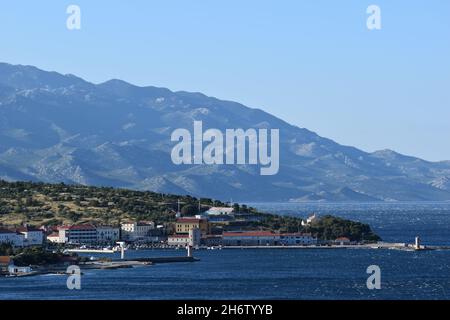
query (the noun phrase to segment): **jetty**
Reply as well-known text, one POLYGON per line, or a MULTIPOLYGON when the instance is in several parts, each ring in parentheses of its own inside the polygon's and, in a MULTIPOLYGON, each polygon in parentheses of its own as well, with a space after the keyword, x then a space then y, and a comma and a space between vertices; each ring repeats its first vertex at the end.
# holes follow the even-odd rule
MULTIPOLYGON (((192 246, 186 246, 187 256, 179 256, 157 257, 136 258, 130 259, 125 259, 124 242, 117 243, 120 245, 119 250, 115 249, 110 250, 82 249, 75 249, 67 250, 68 252, 85 253, 98 253, 102 254, 111 253, 116 253, 120 251, 121 255, 120 259, 116 259, 111 261, 112 265, 111 264, 110 268, 114 268, 131 266, 144 264, 145 265, 157 264, 168 263, 178 263, 195 262, 200 260, 193 257, 192 246)), ((100 262, 104 264, 106 262, 100 262)))
POLYGON ((170 263, 174 263, 193 262, 200 261, 200 259, 195 258, 191 256, 192 257, 186 256, 181 256, 177 257, 164 257, 144 258, 137 258, 133 259, 133 261, 142 262, 148 262, 153 264, 170 263))
POLYGON ((111 249, 67 249, 63 251, 69 253, 99 253, 106 254, 115 253, 118 251, 111 249))

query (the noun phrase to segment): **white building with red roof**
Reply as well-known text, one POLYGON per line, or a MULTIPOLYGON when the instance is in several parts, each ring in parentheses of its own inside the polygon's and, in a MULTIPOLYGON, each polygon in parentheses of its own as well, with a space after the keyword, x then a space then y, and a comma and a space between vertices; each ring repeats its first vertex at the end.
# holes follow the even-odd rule
POLYGON ((222 236, 222 242, 224 246, 258 246, 275 245, 279 245, 280 241, 280 235, 269 231, 246 231, 244 232, 224 232, 222 236))
POLYGON ((55 232, 51 233, 52 234, 46 236, 47 241, 53 243, 62 243, 59 234, 59 232, 55 232))

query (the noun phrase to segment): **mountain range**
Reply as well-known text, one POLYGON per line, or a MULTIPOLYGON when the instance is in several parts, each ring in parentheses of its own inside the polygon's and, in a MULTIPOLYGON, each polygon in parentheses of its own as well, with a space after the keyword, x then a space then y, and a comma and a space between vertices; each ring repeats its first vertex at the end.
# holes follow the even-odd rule
POLYGON ((44 71, 35 67, 0 63, 0 180, 24 180, 118 187, 195 196, 246 201, 450 201, 450 161, 432 162, 386 150, 370 153, 332 141, 304 128, 294 126, 259 109, 249 108, 239 103, 221 100, 198 93, 180 91, 174 92, 164 88, 136 86, 121 80, 112 80, 96 85, 75 76, 44 71), (174 143, 170 139, 171 132, 177 128, 191 128, 195 120, 202 121, 205 129, 250 128, 280 129, 280 171, 275 176, 261 176, 257 166, 243 165, 173 165, 170 155, 174 143))

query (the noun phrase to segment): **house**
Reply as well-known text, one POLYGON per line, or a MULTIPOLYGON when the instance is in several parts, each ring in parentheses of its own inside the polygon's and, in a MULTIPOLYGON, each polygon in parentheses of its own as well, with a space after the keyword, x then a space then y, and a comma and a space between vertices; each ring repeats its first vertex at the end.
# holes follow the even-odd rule
POLYGON ((285 234, 280 234, 280 244, 283 245, 287 246, 300 245, 313 245, 317 244, 317 238, 313 237, 310 233, 283 233, 285 234))
POLYGON ((60 243, 86 244, 91 244, 97 242, 97 232, 95 226, 88 224, 83 225, 65 226, 59 228, 59 238, 60 243))
POLYGON ((189 231, 195 228, 196 228, 200 229, 201 235, 205 235, 209 233, 209 225, 207 219, 206 219, 199 217, 184 217, 182 218, 178 218, 175 225, 175 232, 178 234, 189 234, 189 231))
POLYGON ((21 274, 28 273, 32 272, 32 268, 28 266, 29 267, 24 267, 16 266, 14 265, 14 261, 8 256, 0 256, 0 274, 20 275, 21 274))
POLYGON ((97 242, 100 243, 106 243, 111 244, 116 242, 120 240, 120 228, 116 227, 106 226, 97 226, 96 230, 97 234, 97 242))
POLYGON ((207 212, 206 210, 206 214, 210 216, 216 216, 227 215, 231 215, 234 213, 234 209, 229 207, 211 207, 207 212))
POLYGON ((39 246, 43 244, 44 236, 43 231, 39 229, 33 228, 26 225, 24 226, 16 229, 16 233, 17 232, 24 235, 23 247, 24 246, 39 246))
POLYGON ((222 237, 222 241, 224 246, 255 246, 278 245, 280 242, 280 235, 273 233, 269 231, 247 231, 245 232, 224 232, 222 237))
POLYGON ((196 228, 194 228, 189 231, 189 234, 181 234, 173 235, 168 237, 168 245, 173 246, 193 246, 191 247, 199 246, 201 243, 201 233, 200 229, 196 228))
POLYGON ((52 234, 46 236, 47 241, 53 243, 63 243, 65 242, 61 242, 60 235, 59 237, 59 232, 55 232, 51 233, 52 234))
POLYGON ((0 243, 8 243, 15 247, 23 247, 24 245, 25 237, 23 234, 7 229, 0 229, 0 243))
POLYGON ((140 222, 126 222, 121 224, 121 231, 122 239, 125 240, 130 241, 147 240, 151 230, 155 229, 155 226, 154 222, 148 221, 142 221, 140 222))

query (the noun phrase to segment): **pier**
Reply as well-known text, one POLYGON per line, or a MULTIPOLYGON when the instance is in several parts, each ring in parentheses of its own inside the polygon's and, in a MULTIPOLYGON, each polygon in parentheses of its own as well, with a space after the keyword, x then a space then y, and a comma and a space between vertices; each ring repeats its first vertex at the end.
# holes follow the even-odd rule
POLYGON ((148 262, 153 264, 164 263, 174 263, 193 262, 200 261, 199 259, 192 257, 185 256, 187 257, 185 257, 182 256, 178 257, 165 257, 145 258, 139 258, 133 259, 133 261, 142 262, 148 262))

